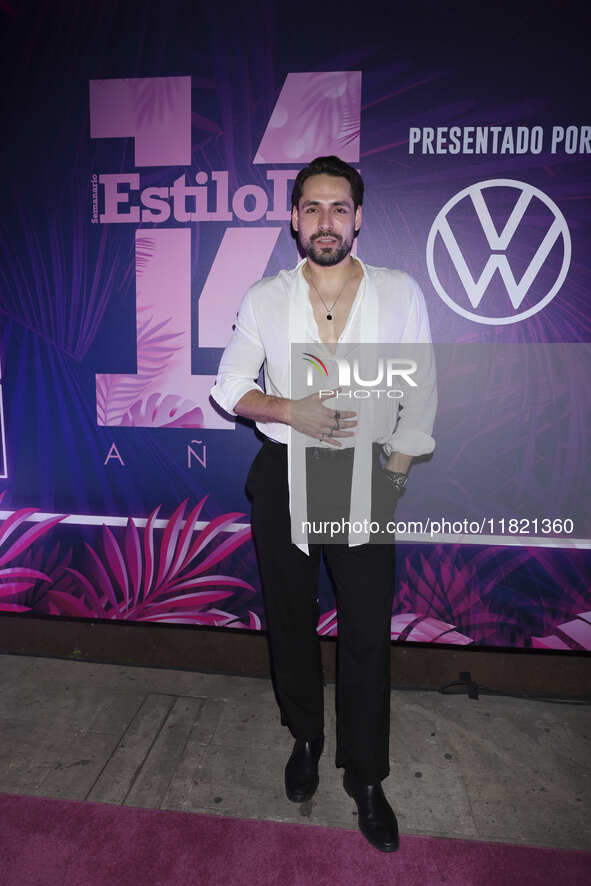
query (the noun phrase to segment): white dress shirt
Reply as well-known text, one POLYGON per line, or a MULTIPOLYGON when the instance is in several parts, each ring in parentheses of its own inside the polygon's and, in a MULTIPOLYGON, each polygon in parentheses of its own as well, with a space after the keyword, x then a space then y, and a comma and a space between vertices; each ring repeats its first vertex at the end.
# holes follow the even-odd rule
MULTIPOLYGON (((306 343, 315 344, 315 353, 329 357, 332 352, 321 340, 310 301, 308 284, 302 272, 304 258, 296 267, 255 283, 246 293, 240 307, 232 336, 222 356, 215 385, 211 390, 212 398, 227 412, 233 414, 235 405, 249 390, 262 390, 256 381, 263 365, 266 394, 283 398, 291 398, 291 345, 306 343)), ((386 454, 397 451, 414 456, 432 452, 435 444, 431 435, 437 403, 434 360, 430 350, 429 365, 424 366, 420 397, 407 401, 400 410, 398 400, 390 400, 391 409, 373 408, 373 401, 363 400, 353 406, 350 401, 327 400, 324 405, 345 410, 356 409, 367 421, 359 421, 354 438, 342 438, 341 443, 355 447, 350 517, 351 523, 371 513, 371 442, 381 443, 386 454)), ((364 273, 338 344, 399 344, 431 343, 430 328, 423 295, 417 283, 405 272, 366 265, 355 257, 364 273)), ((256 422, 258 429, 274 441, 287 444, 290 479, 290 509, 292 522, 307 518, 305 493, 294 496, 291 486, 292 471, 298 466, 305 477, 305 447, 293 445, 293 434, 287 425, 273 422, 256 422)), ((360 544, 369 541, 368 534, 350 532, 348 544, 360 544)), ((332 447, 310 438, 303 438, 308 445, 332 447)), ((307 552, 307 544, 298 543, 298 547, 307 552)))

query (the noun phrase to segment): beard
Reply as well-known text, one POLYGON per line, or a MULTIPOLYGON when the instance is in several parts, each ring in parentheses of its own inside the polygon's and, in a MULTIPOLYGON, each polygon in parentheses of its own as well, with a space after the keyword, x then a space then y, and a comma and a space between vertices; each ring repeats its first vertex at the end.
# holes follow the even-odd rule
POLYGON ((329 235, 338 241, 336 246, 319 246, 314 243, 320 236, 325 236, 327 232, 323 234, 316 234, 311 237, 309 241, 301 244, 305 255, 317 264, 326 267, 338 264, 350 253, 353 243, 353 237, 349 239, 344 238, 337 234, 332 233, 329 235))

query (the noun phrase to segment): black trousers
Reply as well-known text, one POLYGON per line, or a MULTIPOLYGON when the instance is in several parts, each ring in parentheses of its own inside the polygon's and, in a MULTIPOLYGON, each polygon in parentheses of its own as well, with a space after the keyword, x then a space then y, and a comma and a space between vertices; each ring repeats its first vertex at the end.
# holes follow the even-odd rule
POLYGON ((319 615, 317 589, 321 551, 335 586, 338 620, 336 709, 337 717, 336 766, 345 768, 366 783, 376 783, 389 775, 390 673, 390 626, 394 589, 395 544, 367 544, 349 548, 346 544, 310 544, 308 557, 291 542, 286 445, 266 442, 256 457, 247 478, 247 489, 253 500, 252 525, 262 583, 275 691, 278 699, 282 721, 296 738, 312 739, 322 735, 324 726, 323 681, 319 639, 316 629, 319 615))

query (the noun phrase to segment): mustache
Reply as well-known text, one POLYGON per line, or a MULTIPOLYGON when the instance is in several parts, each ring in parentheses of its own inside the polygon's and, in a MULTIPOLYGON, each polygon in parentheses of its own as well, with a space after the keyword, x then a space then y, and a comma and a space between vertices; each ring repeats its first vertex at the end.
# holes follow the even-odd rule
POLYGON ((328 236, 335 239, 341 243, 343 239, 342 236, 335 233, 331 231, 324 231, 310 236, 310 241, 313 242, 320 238, 328 236))

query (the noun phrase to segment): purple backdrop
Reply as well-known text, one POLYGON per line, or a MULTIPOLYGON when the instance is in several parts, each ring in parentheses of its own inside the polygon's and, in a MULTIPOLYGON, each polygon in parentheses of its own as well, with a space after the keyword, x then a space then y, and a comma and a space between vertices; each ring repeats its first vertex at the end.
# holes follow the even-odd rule
MULTIPOLYGON (((467 506, 493 521, 485 533, 442 532, 418 543, 400 543, 392 638, 406 641, 591 650, 591 562, 588 508, 589 214, 591 131, 586 93, 588 13, 516 3, 503 12, 420 2, 402 12, 387 4, 342 5, 326 10, 284 8, 277 2, 215 5, 203 3, 15 2, 1 3, 5 185, 1 214, 0 388, 0 611, 262 629, 264 616, 243 483, 258 442, 249 422, 230 422, 216 411, 207 396, 240 299, 250 282, 294 264, 297 256, 289 231, 289 188, 298 168, 315 155, 334 152, 360 167, 368 187, 358 254, 372 264, 403 268, 418 280, 426 296, 435 341, 446 347, 442 380, 463 378, 460 395, 444 396, 433 460, 412 469, 416 496, 440 482, 437 517, 461 517, 467 506), (573 518, 573 531, 540 521, 573 518), (496 518, 528 519, 513 529, 496 518)), ((337 633, 334 599, 325 575, 321 589, 320 633, 337 633)))

